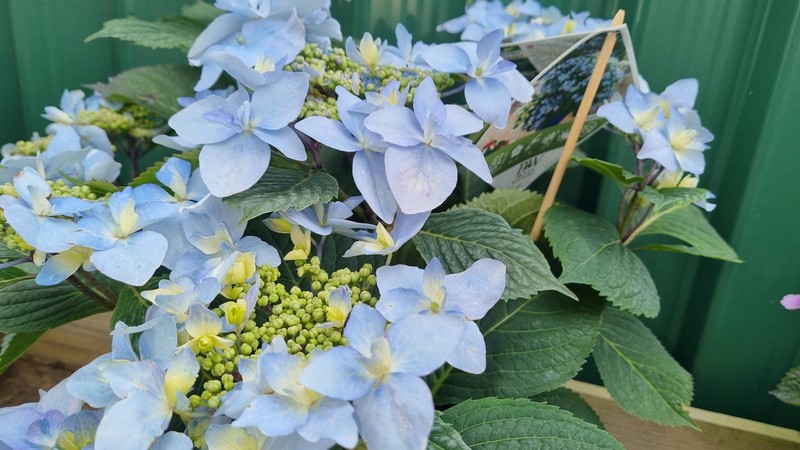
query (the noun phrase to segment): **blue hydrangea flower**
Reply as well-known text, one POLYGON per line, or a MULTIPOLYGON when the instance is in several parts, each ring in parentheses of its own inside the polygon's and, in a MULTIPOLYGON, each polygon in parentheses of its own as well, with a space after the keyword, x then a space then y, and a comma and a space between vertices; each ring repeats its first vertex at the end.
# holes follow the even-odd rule
MULTIPOLYGON (((112 150, 112 145, 105 131, 99 127, 94 125, 81 125, 78 116, 81 111, 88 110, 84 92, 80 90, 75 90, 71 91, 65 90, 60 101, 60 109, 52 106, 45 107, 45 113, 41 116, 53 122, 45 129, 48 133, 54 135, 64 128, 72 128, 79 134, 81 141, 81 147, 89 147, 106 151, 110 153, 112 150)), ((94 110, 100 104, 93 102, 94 110)))
POLYGON ((321 236, 325 236, 335 233, 351 236, 355 235, 355 229, 375 229, 374 225, 346 220, 353 215, 352 211, 364 198, 356 196, 349 198, 342 202, 337 201, 325 203, 319 202, 300 211, 290 208, 279 214, 291 224, 297 224, 321 236))
POLYGON ((437 31, 444 31, 454 34, 461 33, 461 39, 467 41, 478 41, 489 32, 498 29, 502 29, 508 26, 514 21, 514 17, 506 12, 502 2, 498 0, 490 1, 482 0, 478 0, 466 8, 466 14, 447 21, 437 27, 437 31))
POLYGON ((99 271, 113 279, 135 286, 140 286, 146 283, 162 263, 166 254, 168 242, 164 236, 153 231, 141 230, 147 226, 163 218, 170 212, 151 203, 143 209, 136 204, 132 188, 128 187, 121 191, 112 194, 105 206, 97 207, 85 213, 83 218, 78 221, 78 230, 71 234, 68 242, 94 250, 90 257, 90 261, 99 271))
POLYGON ((44 286, 50 286, 60 283, 76 272, 82 267, 85 271, 92 271, 96 270, 90 260, 92 249, 76 245, 67 250, 48 258, 35 278, 37 284, 44 286))
POLYGON ((365 119, 364 124, 367 129, 382 136, 389 146, 385 153, 385 167, 388 183, 400 209, 407 214, 414 214, 432 210, 442 204, 454 189, 457 181, 457 170, 454 159, 488 183, 492 178, 487 164, 480 150, 468 139, 461 136, 481 130, 484 126, 482 121, 462 108, 454 105, 446 105, 440 100, 432 79, 428 76, 417 88, 413 100, 414 111, 403 106, 389 106, 376 111, 365 119))
POLYGON ((264 173, 269 165, 271 145, 291 159, 306 160, 305 148, 296 133, 288 126, 299 114, 308 90, 309 78, 305 73, 270 72, 270 82, 254 91, 251 97, 243 87, 227 98, 212 95, 194 103, 171 117, 169 123, 179 136, 189 142, 202 146, 199 159, 201 175, 211 193, 218 197, 226 197, 245 190, 254 185, 264 173))
POLYGON ((173 280, 161 280, 158 284, 158 288, 141 292, 141 296, 160 310, 171 315, 177 324, 182 324, 187 318, 190 307, 196 304, 208 306, 218 294, 220 290, 219 282, 212 278, 207 278, 196 284, 186 277, 173 280))
MULTIPOLYGON (((373 210, 383 221, 391 222, 397 209, 397 202, 389 185, 386 173, 384 154, 388 146, 380 135, 367 129, 364 125, 366 114, 352 111, 357 105, 368 106, 367 113, 373 112, 379 108, 373 104, 362 105, 362 100, 342 87, 337 87, 336 92, 338 96, 337 107, 341 122, 318 116, 309 117, 297 123, 295 128, 326 146, 337 150, 354 153, 353 162, 353 178, 360 192, 373 210)), ((368 95, 375 103, 381 100, 368 95)), ((402 106, 406 103, 397 101, 396 106, 402 106)), ((394 96, 399 100, 398 94, 394 96)))
POLYGON ((463 327, 459 319, 452 317, 436 320, 430 316, 414 315, 394 323, 386 332, 386 320, 374 309, 362 303, 354 307, 344 331, 349 346, 339 346, 312 358, 300 376, 300 383, 323 395, 344 400, 352 400, 359 426, 359 432, 370 449, 424 448, 433 425, 434 411, 431 392, 421 377, 428 375, 441 366, 459 343, 463 327))
POLYGON ((383 224, 378 224, 375 234, 361 232, 356 235, 357 240, 353 244, 343 255, 345 257, 364 255, 389 255, 395 252, 418 233, 430 215, 430 210, 422 213, 408 215, 398 211, 393 225, 391 231, 387 231, 383 224))
POLYGON ((353 37, 348 37, 345 42, 346 56, 356 63, 372 70, 379 66, 391 65, 394 59, 391 54, 387 51, 387 45, 378 38, 374 39, 369 32, 365 32, 360 41, 357 48, 353 37))
POLYGON ((282 338, 278 335, 271 344, 272 350, 264 352, 258 357, 258 363, 263 379, 272 389, 272 393, 255 397, 232 424, 236 427, 249 427, 256 428, 266 436, 285 436, 296 433, 306 440, 313 443, 323 440, 336 442, 344 447, 351 448, 355 446, 358 440, 358 428, 353 417, 353 407, 345 400, 325 397, 300 384, 299 379, 302 370, 322 352, 313 352, 306 361, 299 355, 290 355, 282 338))
POLYGON ((388 321, 393 322, 418 314, 430 315, 435 318, 452 317, 460 319, 463 326, 463 337, 458 346, 446 361, 455 368, 471 373, 481 373, 485 370, 486 362, 485 356, 486 352, 483 335, 474 321, 482 318, 499 300, 505 288, 506 278, 506 268, 504 264, 496 260, 485 258, 477 261, 464 271, 456 274, 446 275, 442 266, 437 258, 433 258, 424 270, 414 267, 402 265, 380 267, 376 273, 378 285, 381 295, 376 308, 388 321))
POLYGON ((71 197, 51 197, 51 189, 49 185, 36 170, 30 167, 24 167, 14 178, 14 187, 19 197, 4 195, 0 197, 0 204, 7 222, 26 242, 38 250, 49 253, 56 253, 67 250, 71 247, 70 236, 79 228, 71 219, 79 213, 102 205, 71 197))
POLYGON ((642 147, 636 157, 641 160, 651 159, 657 162, 669 171, 681 170, 696 175, 702 174, 705 168, 704 150, 708 148, 707 143, 713 140, 713 135, 700 124, 699 116, 692 111, 682 114, 676 109, 672 109, 666 123, 666 129, 662 130, 658 129, 652 130, 645 134, 642 147))
POLYGON ((397 46, 387 45, 385 51, 396 57, 392 62, 393 66, 400 67, 406 66, 428 68, 428 64, 421 57, 422 53, 428 48, 428 45, 420 41, 413 43, 413 37, 402 24, 397 24, 395 31, 397 42, 397 46))
POLYGON ((597 115, 607 119, 611 124, 625 133, 630 134, 636 133, 643 135, 652 130, 662 127, 665 119, 665 113, 661 105, 661 101, 657 95, 640 91, 632 83, 627 89, 624 101, 616 101, 601 106, 597 111, 597 115))
POLYGON ((446 44, 429 47, 421 56, 433 68, 443 72, 467 74, 470 78, 465 87, 465 97, 470 108, 481 118, 499 128, 505 128, 506 126, 513 99, 523 103, 529 102, 533 94, 533 88, 529 81, 517 70, 515 64, 500 57, 500 45, 504 36, 502 30, 495 30, 480 39, 479 43, 446 44))

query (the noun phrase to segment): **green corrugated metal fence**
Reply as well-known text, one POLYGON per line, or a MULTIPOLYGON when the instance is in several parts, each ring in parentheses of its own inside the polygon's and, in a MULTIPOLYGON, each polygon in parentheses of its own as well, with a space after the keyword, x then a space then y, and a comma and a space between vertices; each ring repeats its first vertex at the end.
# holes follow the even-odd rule
MULTIPOLYGON (((590 10, 594 16, 611 17, 617 8, 625 8, 641 72, 657 92, 678 78, 698 77, 701 89, 697 105, 705 124, 715 135, 702 184, 717 194, 719 206, 709 219, 747 262, 737 265, 672 254, 643 254, 658 284, 663 303, 661 316, 649 323, 665 345, 696 378, 695 406, 800 429, 800 410, 783 405, 767 394, 789 367, 800 362, 800 314, 783 311, 777 301, 786 293, 800 291, 800 238, 796 233, 800 219, 800 125, 800 0, 577 0, 552 2, 564 10, 590 10)), ((140 49, 108 39, 82 44, 82 40, 108 19, 130 15, 148 19, 175 12, 190 0, 168 2, 153 0, 0 0, 0 143, 27 138, 34 131, 42 131, 45 121, 38 116, 46 105, 56 105, 63 89, 103 80, 120 71, 138 64, 185 60, 178 52, 140 49)), ((464 11, 462 0, 333 0, 335 12, 347 34, 359 35, 366 30, 393 40, 393 25, 400 20, 419 38, 426 40, 449 38, 435 32, 435 25, 464 11)), ((597 177, 576 171, 568 176, 563 198, 612 217, 619 194, 615 187, 604 185, 597 195, 597 177)), ((628 153, 616 140, 603 137, 593 140, 583 149, 590 154, 624 161, 628 153)))

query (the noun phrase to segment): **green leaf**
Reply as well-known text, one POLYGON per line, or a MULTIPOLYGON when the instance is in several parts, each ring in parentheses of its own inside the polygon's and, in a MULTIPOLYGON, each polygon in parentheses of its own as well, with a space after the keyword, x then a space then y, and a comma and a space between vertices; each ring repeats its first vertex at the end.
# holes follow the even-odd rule
POLYGON ((547 293, 531 299, 502 302, 494 307, 479 325, 485 337, 487 366, 485 372, 479 375, 469 374, 448 368, 451 372, 436 393, 436 404, 456 403, 471 398, 494 396, 506 398, 525 397, 552 390, 575 376, 591 352, 599 330, 603 301, 585 301, 577 302, 557 294, 547 293))
POLYGON ((556 407, 523 399, 488 399, 468 400, 445 411, 442 415, 443 420, 453 425, 454 429, 460 433, 465 443, 472 449, 568 449, 572 450, 589 449, 623 449, 622 445, 606 432, 556 407))
POLYGON ((29 277, 0 287, 0 333, 31 332, 53 328, 98 313, 108 311, 103 306, 90 299, 71 285, 63 283, 55 286, 38 286, 31 275, 29 277))
POLYGON ((447 272, 452 273, 464 271, 476 261, 482 258, 493 258, 505 264, 507 271, 507 283, 502 299, 528 298, 540 292, 550 290, 575 298, 575 295, 555 278, 546 259, 528 236, 510 227, 502 217, 480 209, 462 208, 446 212, 431 215, 425 226, 413 240, 422 256, 427 260, 437 256, 447 272))
POLYGON ((182 15, 205 25, 209 24, 215 18, 224 13, 224 11, 202 1, 198 0, 197 2, 191 5, 185 5, 182 9, 182 15))
POLYGON ((197 37, 205 28, 204 24, 190 18, 182 16, 167 17, 154 22, 145 21, 133 17, 114 19, 104 22, 101 30, 87 37, 86 42, 100 38, 114 38, 132 43, 136 45, 155 49, 162 48, 174 48, 187 52, 197 37))
POLYGON ((1 337, 2 343, 0 346, 0 375, 4 372, 11 366, 13 362, 20 358, 47 330, 41 330, 32 332, 20 332, 7 334, 1 337))
POLYGON ((114 185, 114 184, 107 181, 97 179, 88 181, 85 181, 78 178, 72 177, 60 171, 60 176, 74 185, 83 185, 88 186, 91 191, 99 196, 116 192, 122 190, 122 187, 114 185))
POLYGON ((162 277, 152 279, 144 286, 139 290, 132 286, 127 285, 123 287, 118 297, 117 303, 111 317, 110 328, 113 330, 117 322, 121 321, 127 325, 132 326, 137 326, 145 322, 145 312, 152 303, 141 297, 140 292, 157 288, 159 282, 162 277))
POLYGON ((23 280, 33 279, 36 276, 23 270, 18 267, 9 267, 4 269, 0 270, 0 288, 23 280))
MULTIPOLYGON (((674 188, 656 189, 646 186, 640 193, 641 196, 654 205, 652 214, 655 218, 661 215, 706 199, 709 192, 708 190, 699 188, 681 188, 683 187, 674 188)), ((647 221, 652 221, 652 218, 647 221)))
POLYGON ((578 394, 566 388, 559 388, 548 392, 542 393, 529 398, 536 402, 544 402, 570 412, 577 417, 587 422, 594 424, 601 429, 605 428, 600 418, 587 402, 578 394))
POLYGON ((697 427, 684 409, 691 401, 693 394, 692 376, 674 360, 648 328, 632 315, 613 308, 606 308, 603 314, 599 338, 593 352, 594 358, 605 386, 623 410, 637 417, 664 425, 697 427))
POLYGON ((644 177, 633 174, 624 169, 622 166, 598 159, 590 158, 573 158, 577 163, 605 177, 610 179, 623 187, 627 187, 635 183, 642 183, 646 181, 644 177))
POLYGON ((667 235, 681 240, 689 245, 665 244, 648 244, 640 248, 647 250, 677 252, 734 262, 743 262, 738 257, 734 249, 730 247, 711 225, 698 207, 688 206, 665 214, 651 224, 638 235, 667 235))
POLYGON ((156 174, 170 158, 174 157, 189 161, 192 165, 193 170, 199 166, 199 157, 200 149, 194 149, 194 150, 183 152, 178 152, 165 158, 161 161, 156 162, 145 170, 129 184, 134 187, 149 183, 156 184, 161 184, 156 177, 156 174))
POLYGON ((0 242, 0 260, 6 261, 19 259, 28 256, 28 253, 22 252, 18 250, 10 248, 1 241, 0 242))
POLYGON ((427 450, 471 450, 466 444, 458 433, 452 426, 441 419, 441 413, 437 411, 434 422, 433 428, 429 436, 429 440, 427 450))
POLYGON ((109 83, 90 85, 106 97, 134 103, 147 108, 163 119, 167 119, 181 109, 177 101, 178 97, 194 95, 193 87, 198 79, 199 73, 198 69, 185 65, 157 65, 153 66, 142 66, 131 69, 114 76, 109 83))
POLYGON ((544 227, 545 234, 553 249, 554 254, 561 262, 563 270, 559 280, 564 283, 576 283, 590 285, 614 305, 638 315, 654 318, 658 313, 660 305, 655 285, 646 267, 638 257, 620 241, 618 233, 613 227, 598 216, 572 208, 561 206, 555 206, 547 212, 544 227))
POLYGON ((288 170, 275 167, 271 167, 259 181, 251 188, 242 193, 236 194, 226 199, 229 204, 241 210, 243 214, 242 223, 262 215, 277 211, 284 211, 290 208, 301 210, 320 201, 326 202, 338 194, 338 186, 336 179, 325 173, 313 171, 288 170))
POLYGON ((800 406, 800 365, 789 370, 781 380, 776 389, 769 392, 783 402, 791 405, 800 406))
POLYGON ((532 228, 537 214, 543 200, 543 196, 538 193, 525 190, 515 189, 498 189, 490 193, 485 193, 463 205, 458 205, 452 209, 467 208, 479 208, 500 215, 513 228, 520 229, 525 233, 529 234, 532 228))

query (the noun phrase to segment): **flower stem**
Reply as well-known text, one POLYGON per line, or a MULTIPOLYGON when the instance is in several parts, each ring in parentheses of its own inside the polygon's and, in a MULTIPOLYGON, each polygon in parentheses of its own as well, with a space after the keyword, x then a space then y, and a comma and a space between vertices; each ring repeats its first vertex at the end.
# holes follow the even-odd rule
POLYGON ((74 274, 68 277, 66 281, 89 298, 99 303, 112 312, 115 306, 115 303, 104 297, 82 281, 74 274))
POLYGON ((435 375, 433 384, 431 387, 431 394, 435 395, 439 389, 440 389, 444 382, 449 376, 452 371, 453 367, 449 365, 440 372, 435 375))

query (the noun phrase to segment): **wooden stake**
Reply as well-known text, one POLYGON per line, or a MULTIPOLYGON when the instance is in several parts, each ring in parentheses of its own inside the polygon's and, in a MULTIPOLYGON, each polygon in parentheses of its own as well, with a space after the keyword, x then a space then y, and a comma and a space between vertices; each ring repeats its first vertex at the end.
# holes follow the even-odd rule
MULTIPOLYGON (((594 101, 601 80, 606 68, 617 38, 617 32, 609 32, 606 37, 583 97, 578 109, 567 140, 539 210, 531 232, 531 238, 535 241, 540 237, 543 226, 544 216, 548 209, 552 206, 561 183, 568 164, 573 154, 590 109, 594 101)), ((624 10, 619 10, 612 21, 612 28, 624 24, 624 10)))

